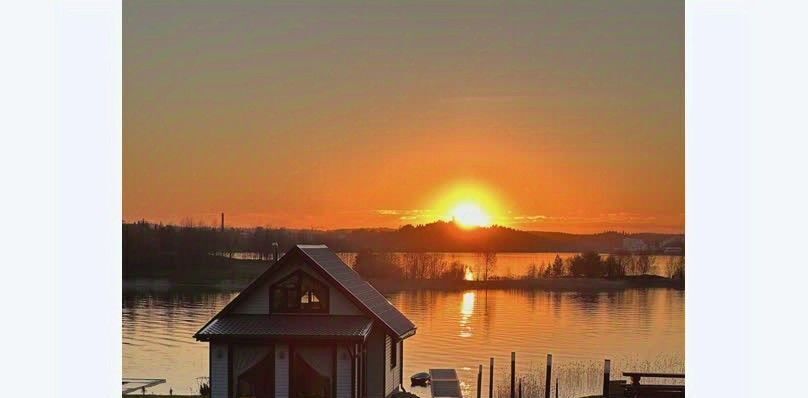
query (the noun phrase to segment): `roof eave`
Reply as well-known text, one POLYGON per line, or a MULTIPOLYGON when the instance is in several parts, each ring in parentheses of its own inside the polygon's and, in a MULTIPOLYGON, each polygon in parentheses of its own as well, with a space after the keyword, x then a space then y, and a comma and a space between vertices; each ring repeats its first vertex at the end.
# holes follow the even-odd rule
POLYGON ((368 336, 331 336, 327 335, 319 336, 282 335, 259 336, 253 335, 234 335, 196 335, 194 336, 198 341, 209 342, 216 340, 242 340, 265 341, 335 341, 360 342, 365 342, 368 336))
POLYGON ((413 336, 416 334, 417 328, 414 328, 398 336, 398 340, 401 341, 413 336))

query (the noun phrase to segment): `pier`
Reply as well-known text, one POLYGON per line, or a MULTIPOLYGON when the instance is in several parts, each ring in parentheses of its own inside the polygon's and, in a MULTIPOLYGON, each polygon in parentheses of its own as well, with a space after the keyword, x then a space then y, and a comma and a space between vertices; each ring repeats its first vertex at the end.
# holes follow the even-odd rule
POLYGON ((430 369, 429 372, 431 380, 430 386, 432 395, 433 398, 463 398, 457 373, 455 369, 430 369))

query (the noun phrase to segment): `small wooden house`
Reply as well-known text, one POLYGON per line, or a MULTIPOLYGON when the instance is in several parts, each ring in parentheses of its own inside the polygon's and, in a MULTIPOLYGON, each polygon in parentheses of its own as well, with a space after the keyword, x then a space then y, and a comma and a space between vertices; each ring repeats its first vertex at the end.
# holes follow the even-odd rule
POLYGON ((324 245, 297 245, 247 287, 193 336, 198 340, 209 342, 210 378, 212 398, 270 397, 285 398, 383 398, 401 389, 403 377, 403 340, 415 334, 417 328, 383 296, 324 245))

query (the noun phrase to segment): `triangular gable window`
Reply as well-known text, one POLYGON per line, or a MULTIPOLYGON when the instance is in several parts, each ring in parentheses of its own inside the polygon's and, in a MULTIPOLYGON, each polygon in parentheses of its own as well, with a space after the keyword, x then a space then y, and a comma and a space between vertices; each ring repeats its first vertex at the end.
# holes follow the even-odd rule
POLYGON ((328 287, 324 284, 316 279, 301 271, 296 271, 284 279, 273 285, 270 290, 270 296, 272 312, 277 313, 320 313, 328 311, 328 287))

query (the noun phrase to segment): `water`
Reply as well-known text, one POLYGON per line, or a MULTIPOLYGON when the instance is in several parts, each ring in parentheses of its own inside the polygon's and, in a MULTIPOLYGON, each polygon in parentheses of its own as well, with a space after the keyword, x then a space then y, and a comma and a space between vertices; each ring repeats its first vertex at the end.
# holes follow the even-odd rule
MULTIPOLYGON (((510 351, 517 351, 517 370, 520 375, 543 374, 546 354, 552 352, 562 398, 596 393, 600 390, 603 359, 612 359, 613 375, 623 370, 649 370, 679 372, 684 371, 684 292, 672 289, 629 289, 619 291, 583 293, 532 290, 408 291, 387 295, 390 300, 418 326, 417 334, 406 340, 404 349, 405 377, 432 367, 452 367, 458 369, 465 395, 473 397, 476 386, 477 365, 484 364, 484 391, 487 391, 488 357, 495 357, 498 388, 505 385, 504 372, 509 369, 510 351)), ((171 387, 176 395, 197 392, 197 378, 208 375, 208 344, 194 341, 191 336, 238 292, 199 292, 174 290, 160 293, 145 291, 124 292, 123 305, 123 371, 125 377, 166 378, 167 384, 149 390, 158 393, 167 393, 171 387)), ((424 390, 415 393, 424 396, 424 390)))

